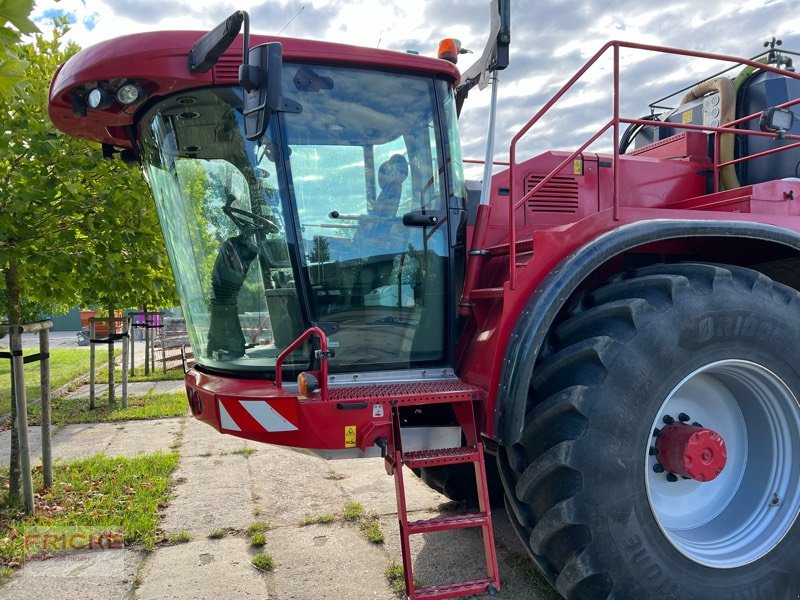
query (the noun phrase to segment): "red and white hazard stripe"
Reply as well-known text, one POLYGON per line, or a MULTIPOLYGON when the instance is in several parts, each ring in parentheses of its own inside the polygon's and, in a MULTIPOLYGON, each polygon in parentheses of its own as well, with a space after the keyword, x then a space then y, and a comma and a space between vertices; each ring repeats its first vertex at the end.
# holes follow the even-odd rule
POLYGON ((236 432, 265 432, 272 433, 294 431, 298 429, 297 411, 294 402, 282 400, 271 403, 266 400, 245 400, 220 398, 218 402, 221 429, 236 432))

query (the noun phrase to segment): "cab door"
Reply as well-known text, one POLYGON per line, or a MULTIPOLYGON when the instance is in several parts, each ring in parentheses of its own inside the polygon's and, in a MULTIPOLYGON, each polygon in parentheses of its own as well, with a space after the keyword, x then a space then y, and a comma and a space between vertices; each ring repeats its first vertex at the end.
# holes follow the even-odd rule
POLYGON ((417 136, 401 136, 384 144, 365 147, 320 146, 292 148, 292 171, 305 270, 308 277, 313 318, 327 330, 336 355, 329 364, 333 370, 393 369, 447 363, 448 239, 438 169, 434 169, 436 148, 414 146, 417 136))
POLYGON ((370 68, 284 63, 283 94, 302 107, 301 111, 280 114, 280 144, 286 167, 284 192, 289 196, 296 226, 302 277, 297 289, 303 289, 310 320, 324 328, 337 355, 328 362, 332 371, 392 370, 450 364, 450 323, 455 314, 449 279, 449 250, 444 173, 447 162, 440 119, 443 110, 445 82, 425 74, 407 74, 370 68))

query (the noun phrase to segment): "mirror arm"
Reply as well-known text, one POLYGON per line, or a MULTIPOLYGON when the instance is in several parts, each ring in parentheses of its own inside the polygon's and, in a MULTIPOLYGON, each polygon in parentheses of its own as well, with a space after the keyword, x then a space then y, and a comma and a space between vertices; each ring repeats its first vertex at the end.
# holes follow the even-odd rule
POLYGON ((250 47, 250 38, 249 15, 246 11, 239 11, 243 16, 244 31, 243 34, 243 54, 242 63, 239 68, 239 83, 245 91, 251 92, 258 88, 261 82, 261 68, 257 65, 251 65, 249 61, 250 47))

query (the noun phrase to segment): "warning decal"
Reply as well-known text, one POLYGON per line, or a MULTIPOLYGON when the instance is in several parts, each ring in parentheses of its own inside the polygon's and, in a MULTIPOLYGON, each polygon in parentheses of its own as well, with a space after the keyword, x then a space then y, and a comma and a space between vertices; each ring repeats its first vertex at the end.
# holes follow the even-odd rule
POLYGON ((345 435, 345 441, 344 448, 355 448, 356 446, 357 429, 356 426, 346 426, 344 431, 345 435))

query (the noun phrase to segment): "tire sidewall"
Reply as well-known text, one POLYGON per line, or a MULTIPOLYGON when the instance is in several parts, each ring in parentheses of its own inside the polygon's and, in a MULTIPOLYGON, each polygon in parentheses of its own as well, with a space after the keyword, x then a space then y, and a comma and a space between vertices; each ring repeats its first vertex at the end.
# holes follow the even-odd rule
POLYGON ((678 552, 662 533, 650 507, 645 481, 647 476, 645 455, 652 440, 652 425, 665 399, 687 375, 709 364, 726 359, 747 360, 766 367, 784 381, 791 390, 800 390, 800 341, 800 318, 770 294, 755 291, 741 292, 729 285, 702 296, 687 286, 677 290, 673 306, 664 312, 652 314, 628 343, 622 344, 604 360, 609 375, 601 385, 586 390, 592 401, 591 425, 584 440, 618 456, 616 464, 605 460, 599 468, 585 474, 592 501, 601 500, 592 509, 597 519, 606 525, 596 529, 616 551, 618 564, 609 560, 609 570, 617 589, 641 589, 644 597, 699 599, 757 599, 774 600, 786 598, 790 590, 800 589, 800 579, 796 573, 796 558, 800 552, 800 525, 797 520, 782 541, 765 556, 752 563, 732 569, 714 569, 695 563, 678 552), (738 319, 747 319, 747 327, 737 325, 738 319))

